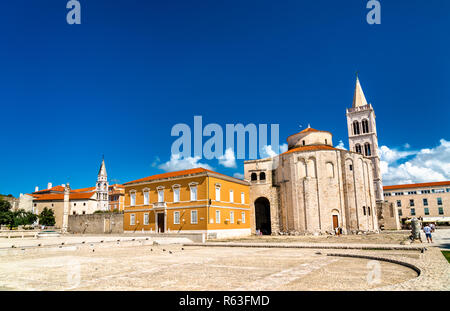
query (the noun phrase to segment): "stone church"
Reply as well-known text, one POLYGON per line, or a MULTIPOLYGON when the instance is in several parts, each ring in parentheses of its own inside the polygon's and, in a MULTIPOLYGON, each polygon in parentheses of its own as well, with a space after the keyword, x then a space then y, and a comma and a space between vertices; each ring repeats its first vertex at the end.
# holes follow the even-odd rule
POLYGON ((377 231, 379 214, 377 206, 383 203, 382 185, 374 109, 366 100, 358 78, 354 92, 353 105, 346 112, 349 137, 349 150, 340 149, 333 147, 332 135, 329 131, 317 130, 309 127, 302 131, 287 138, 288 150, 274 158, 244 161, 245 180, 250 181, 250 201, 252 205, 252 232, 266 234, 288 233, 293 234, 322 234, 334 232, 335 228, 341 228, 344 233, 370 232, 377 231))

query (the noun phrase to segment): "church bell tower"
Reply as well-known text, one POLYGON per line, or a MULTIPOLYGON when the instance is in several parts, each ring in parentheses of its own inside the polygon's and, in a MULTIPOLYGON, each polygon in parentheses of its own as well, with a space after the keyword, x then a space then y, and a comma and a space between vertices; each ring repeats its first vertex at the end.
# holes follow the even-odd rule
POLYGON ((107 178, 107 174, 104 160, 103 158, 98 174, 96 187, 97 199, 97 210, 100 210, 105 211, 109 210, 109 203, 108 190, 109 186, 107 178))
POLYGON ((379 202, 384 200, 382 185, 382 178, 380 168, 380 160, 378 152, 378 143, 375 116, 374 110, 371 104, 367 102, 358 77, 356 77, 356 82, 352 108, 347 109, 346 114, 347 118, 349 141, 349 150, 355 152, 360 153, 372 160, 373 168, 373 174, 375 194, 376 201, 379 202))

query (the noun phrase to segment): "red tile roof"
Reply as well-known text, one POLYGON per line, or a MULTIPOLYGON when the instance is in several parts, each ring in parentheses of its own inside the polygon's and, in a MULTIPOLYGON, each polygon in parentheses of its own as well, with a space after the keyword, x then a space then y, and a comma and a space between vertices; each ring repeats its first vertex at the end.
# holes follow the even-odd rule
POLYGON ((320 131, 313 128, 309 128, 311 127, 307 128, 303 130, 300 132, 299 133, 314 132, 320 132, 320 131))
POLYGON ((60 185, 47 189, 39 190, 40 191, 33 192, 33 194, 37 194, 45 192, 52 191, 64 192, 64 187, 60 185))
POLYGON ((383 189, 386 190, 402 189, 413 188, 427 187, 446 186, 450 186, 450 181, 445 181, 441 182, 432 182, 424 183, 408 184, 396 185, 384 186, 383 189))
POLYGON ((96 190, 96 187, 88 187, 88 188, 72 189, 71 188, 71 192, 77 192, 75 193, 82 192, 88 192, 96 190))
MULTIPOLYGON (((45 201, 60 200, 64 200, 64 194, 44 194, 40 195, 33 195, 34 197, 34 201, 45 201)), ((96 193, 94 192, 89 192, 85 193, 70 193, 69 200, 89 199, 96 193)))
POLYGON ((124 188, 124 186, 120 184, 112 184, 114 185, 109 185, 109 187, 115 187, 124 188))
POLYGON ((307 128, 303 130, 298 133, 291 135, 287 138, 287 141, 290 137, 300 134, 302 134, 310 132, 324 132, 332 134, 330 133, 332 132, 327 131, 319 130, 312 128, 308 127, 310 128, 307 128))
POLYGON ((136 180, 124 183, 124 185, 135 183, 148 181, 162 179, 173 177, 183 176, 187 175, 205 173, 203 172, 208 172, 217 174, 229 177, 231 176, 229 176, 212 171, 207 169, 201 168, 192 168, 194 169, 190 169, 166 173, 154 175, 136 180))
POLYGON ((303 146, 295 148, 294 148, 283 153, 282 154, 282 155, 291 153, 296 152, 308 151, 327 150, 344 150, 342 149, 334 148, 334 147, 326 145, 311 145, 307 146, 303 146))

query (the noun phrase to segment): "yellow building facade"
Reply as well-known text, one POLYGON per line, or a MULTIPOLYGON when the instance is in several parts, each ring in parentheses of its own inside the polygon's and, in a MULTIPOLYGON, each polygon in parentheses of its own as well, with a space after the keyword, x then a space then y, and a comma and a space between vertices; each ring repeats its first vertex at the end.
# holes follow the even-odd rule
POLYGON ((192 169, 155 175, 125 183, 124 232, 151 232, 206 233, 209 238, 218 238, 251 235, 249 193, 249 182, 201 168, 192 169))

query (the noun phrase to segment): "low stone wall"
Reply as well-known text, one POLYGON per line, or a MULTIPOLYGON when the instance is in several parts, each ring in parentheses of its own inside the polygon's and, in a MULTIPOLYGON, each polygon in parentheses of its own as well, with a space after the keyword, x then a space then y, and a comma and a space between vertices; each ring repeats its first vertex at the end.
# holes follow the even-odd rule
POLYGON ((180 233, 174 232, 158 233, 146 231, 124 231, 124 234, 129 234, 133 236, 142 236, 149 237, 153 239, 164 238, 162 239, 167 239, 167 242, 175 241, 175 239, 181 239, 185 238, 190 240, 195 243, 205 243, 206 239, 206 233, 190 232, 186 232, 180 233))
POLYGON ((75 215, 69 215, 68 228, 69 233, 83 234, 97 234, 112 233, 116 234, 119 233, 123 233, 123 214, 108 214, 97 214, 75 215))

